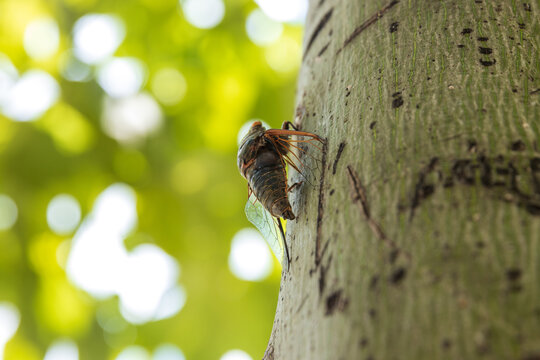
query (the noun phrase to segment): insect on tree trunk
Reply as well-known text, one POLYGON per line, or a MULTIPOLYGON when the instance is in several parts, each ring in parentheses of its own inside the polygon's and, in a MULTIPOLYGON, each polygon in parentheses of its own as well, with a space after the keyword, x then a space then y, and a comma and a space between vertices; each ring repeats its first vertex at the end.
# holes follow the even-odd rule
POLYGON ((317 186, 303 186, 290 196, 297 219, 287 223, 291 260, 290 270, 283 274, 276 316, 264 359, 540 359, 540 159, 539 146, 540 110, 540 2, 536 0, 511 1, 507 0, 401 1, 312 0, 306 24, 303 57, 297 92, 297 123, 301 130, 313 132, 328 140, 322 154, 323 170, 317 186))

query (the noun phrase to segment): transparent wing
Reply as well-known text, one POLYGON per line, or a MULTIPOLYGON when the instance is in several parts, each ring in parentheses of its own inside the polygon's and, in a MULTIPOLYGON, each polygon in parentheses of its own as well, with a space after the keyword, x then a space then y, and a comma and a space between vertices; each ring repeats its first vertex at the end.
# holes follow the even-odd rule
POLYGON ((248 220, 257 228, 272 250, 274 254, 283 267, 285 267, 289 264, 286 258, 283 239, 277 223, 278 220, 273 217, 262 205, 257 199, 253 193, 248 200, 245 208, 245 212, 248 220))
POLYGON ((274 143, 284 162, 289 166, 289 170, 293 170, 298 173, 301 180, 313 186, 317 185, 317 179, 319 179, 322 171, 322 163, 321 158, 324 141, 314 134, 296 131, 270 129, 265 132, 265 136, 274 143))

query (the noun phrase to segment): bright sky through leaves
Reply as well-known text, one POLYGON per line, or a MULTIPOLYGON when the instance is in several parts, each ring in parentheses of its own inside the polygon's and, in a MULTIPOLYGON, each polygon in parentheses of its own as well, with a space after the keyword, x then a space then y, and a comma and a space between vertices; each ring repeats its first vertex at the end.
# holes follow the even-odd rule
POLYGON ((55 20, 51 18, 41 18, 33 21, 26 27, 24 35, 24 46, 25 50, 29 56, 37 60, 46 59, 52 56, 57 52, 59 44, 59 37, 60 35, 58 26, 55 20))
POLYGON ((273 257, 267 244, 258 231, 249 228, 241 230, 235 234, 232 240, 229 258, 229 266, 232 273, 240 279, 252 281, 259 281, 267 277, 271 272, 273 265, 273 257))
POLYGON ((47 351, 43 360, 79 360, 79 351, 77 345, 73 341, 69 340, 58 340, 51 344, 47 351))
POLYGON ((76 23, 73 29, 73 42, 75 55, 82 61, 89 64, 97 64, 113 54, 124 39, 125 33, 123 22, 116 16, 104 14, 89 14, 80 18, 76 23))
POLYGON ((50 228, 57 234, 67 234, 73 231, 79 223, 81 216, 81 210, 77 199, 70 195, 66 194, 60 194, 53 198, 48 205, 47 210, 47 221, 50 228))

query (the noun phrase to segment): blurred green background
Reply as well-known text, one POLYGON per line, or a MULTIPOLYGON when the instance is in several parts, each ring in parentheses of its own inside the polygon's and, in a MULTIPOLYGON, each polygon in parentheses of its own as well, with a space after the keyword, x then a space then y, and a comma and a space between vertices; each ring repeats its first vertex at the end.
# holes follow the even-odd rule
POLYGON ((258 118, 275 127, 292 118, 295 84, 301 53, 302 22, 306 9, 306 0, 64 0, 0 0, 0 360, 72 360, 83 359, 157 360, 208 359, 241 360, 262 358, 270 334, 277 298, 281 268, 258 233, 251 228, 244 213, 248 190, 236 167, 237 138, 242 127, 258 118))

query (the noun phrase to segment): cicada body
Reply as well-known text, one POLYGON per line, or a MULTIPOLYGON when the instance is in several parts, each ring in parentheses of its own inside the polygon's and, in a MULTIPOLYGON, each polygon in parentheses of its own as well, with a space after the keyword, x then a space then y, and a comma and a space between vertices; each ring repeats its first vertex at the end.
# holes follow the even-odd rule
POLYGON ((239 148, 237 161, 240 172, 248 180, 248 203, 246 207, 246 213, 249 220, 257 226, 273 250, 279 261, 285 266, 289 263, 288 252, 280 219, 292 220, 296 218, 289 201, 288 192, 298 184, 288 186, 286 167, 288 165, 302 173, 302 164, 298 156, 291 152, 291 147, 304 151, 293 143, 298 142, 306 142, 314 145, 312 141, 322 142, 321 138, 311 133, 293 130, 287 130, 291 122, 285 122, 282 129, 272 129, 266 130, 259 121, 253 123, 248 133, 244 138, 239 148), (270 216, 259 213, 264 210, 268 211, 276 221, 281 233, 281 239, 274 239, 280 236, 275 229, 277 224, 265 224, 270 216), (256 206, 253 196, 262 206, 256 206), (286 257, 287 264, 283 264, 286 257), (297 140, 290 137, 296 136, 297 140))

